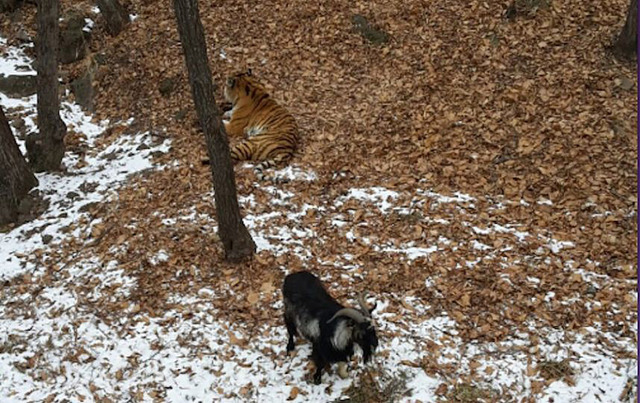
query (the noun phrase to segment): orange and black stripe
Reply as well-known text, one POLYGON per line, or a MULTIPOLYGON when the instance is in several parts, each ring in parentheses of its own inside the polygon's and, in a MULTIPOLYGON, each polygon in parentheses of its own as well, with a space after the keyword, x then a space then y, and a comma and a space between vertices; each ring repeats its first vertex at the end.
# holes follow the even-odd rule
POLYGON ((225 94, 227 100, 233 104, 231 119, 225 126, 230 136, 242 135, 249 136, 231 149, 231 156, 234 161, 263 161, 255 168, 260 180, 264 177, 262 170, 287 163, 294 155, 299 143, 298 128, 294 118, 288 111, 271 98, 262 85, 249 72, 237 74, 228 79, 225 94))

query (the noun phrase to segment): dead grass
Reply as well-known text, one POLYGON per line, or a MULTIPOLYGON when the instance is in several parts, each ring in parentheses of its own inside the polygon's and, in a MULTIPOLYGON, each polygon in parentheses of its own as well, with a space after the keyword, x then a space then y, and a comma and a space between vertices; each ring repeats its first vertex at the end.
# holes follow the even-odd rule
POLYGON ((569 385, 572 386, 574 385, 573 377, 575 373, 571 367, 568 358, 560 361, 546 360, 541 362, 537 367, 539 373, 545 380, 549 381, 562 380, 569 385))
POLYGON ((536 12, 541 9, 548 9, 551 3, 551 0, 514 0, 509 6, 506 13, 506 16, 511 19, 515 18, 516 16, 520 16, 531 17, 535 16, 536 12))
POLYGON ((637 383, 637 379, 635 378, 629 377, 622 392, 619 397, 619 402, 638 402, 637 383))
POLYGON ((497 400, 497 395, 495 391, 488 388, 484 388, 468 383, 462 383, 455 386, 447 396, 447 401, 452 402, 470 403, 481 402, 492 402, 497 400))
POLYGON ((343 403, 347 402, 352 403, 385 403, 398 401, 402 398, 410 395, 412 390, 407 387, 408 378, 405 372, 401 372, 393 374, 381 367, 371 370, 367 370, 361 374, 359 378, 345 391, 343 396, 333 403, 343 403))

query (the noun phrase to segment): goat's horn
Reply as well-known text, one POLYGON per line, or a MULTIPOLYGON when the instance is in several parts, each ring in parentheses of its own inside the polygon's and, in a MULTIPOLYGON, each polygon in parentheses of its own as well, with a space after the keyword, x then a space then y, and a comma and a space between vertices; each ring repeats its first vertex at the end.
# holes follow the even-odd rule
POLYGON ((355 309, 351 308, 343 308, 336 312, 331 319, 328 320, 327 323, 331 322, 339 316, 344 316, 352 319, 358 323, 362 323, 366 321, 367 319, 362 313, 355 309))
POLYGON ((367 306, 364 293, 359 293, 357 296, 357 301, 366 316, 370 317, 372 309, 371 309, 367 306))

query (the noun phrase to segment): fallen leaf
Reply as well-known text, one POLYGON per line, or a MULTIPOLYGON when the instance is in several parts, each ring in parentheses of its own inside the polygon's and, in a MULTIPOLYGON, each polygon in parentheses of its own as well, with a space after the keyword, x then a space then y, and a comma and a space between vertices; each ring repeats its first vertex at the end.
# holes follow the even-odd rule
POLYGON ((289 395, 287 399, 289 401, 295 400, 297 397, 299 393, 299 388, 295 386, 293 387, 292 387, 289 395))
POLYGON ((259 300, 259 294, 255 292, 250 292, 247 296, 247 300, 251 305, 255 305, 259 300))

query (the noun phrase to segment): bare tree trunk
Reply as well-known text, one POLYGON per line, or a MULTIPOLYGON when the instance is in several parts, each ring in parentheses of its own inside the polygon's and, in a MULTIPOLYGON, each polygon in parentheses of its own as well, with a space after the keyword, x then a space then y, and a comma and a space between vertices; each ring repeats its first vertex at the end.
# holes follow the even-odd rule
POLYGON ((638 0, 630 0, 625 24, 618 37, 613 47, 617 54, 624 57, 632 57, 633 55, 637 55, 637 22, 638 0))
POLYGON ((32 173, 28 165, 24 159, 16 143, 8 122, 1 107, 0 108, 0 225, 2 225, 16 221, 18 214, 18 209, 20 202, 28 193, 30 189, 38 185, 38 181, 32 173))
POLYGON ((231 160, 227 136, 221 121, 220 112, 215 102, 214 91, 206 50, 204 32, 199 15, 197 0, 174 0, 174 7, 180 36, 187 66, 192 93, 198 117, 206 139, 208 155, 210 160, 214 186, 217 217, 219 225, 219 234, 225 250, 227 259, 234 261, 251 256, 255 251, 256 246, 248 231, 242 221, 239 208, 233 166, 231 160))
POLYGON ((107 31, 112 36, 118 35, 126 26, 130 21, 129 15, 126 9, 120 4, 118 0, 97 0, 97 5, 104 17, 107 24, 107 31))
POLYGON ((37 0, 37 77, 38 81, 37 88, 37 97, 38 133, 28 136, 26 144, 29 161, 36 172, 58 170, 64 154, 64 138, 67 129, 59 114, 60 108, 57 57, 57 51, 59 32, 59 0, 37 0))

